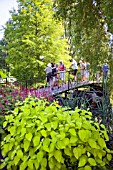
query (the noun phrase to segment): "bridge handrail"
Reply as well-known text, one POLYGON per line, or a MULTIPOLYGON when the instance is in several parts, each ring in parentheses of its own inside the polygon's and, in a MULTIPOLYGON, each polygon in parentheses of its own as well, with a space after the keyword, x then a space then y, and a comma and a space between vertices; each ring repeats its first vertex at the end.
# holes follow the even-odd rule
MULTIPOLYGON (((33 82, 35 84, 37 83, 41 83, 41 80, 40 82, 38 77, 27 78, 29 79, 25 78, 27 79, 24 78, 20 80, 19 80, 17 76, 16 80, 13 81, 14 78, 9 76, 9 77, 1 79, 2 80, 4 81, 0 82, 0 84, 5 84, 9 83, 14 84, 12 83, 16 84, 14 83, 19 83, 22 84, 23 82, 27 89, 30 85, 31 83, 31 86, 33 82)), ((73 81, 72 69, 67 68, 65 71, 66 81, 68 84, 68 90, 70 85, 71 87, 72 85, 72 84, 74 80, 73 81)), ((90 72, 90 76, 89 80, 95 81, 99 81, 97 82, 101 81, 97 79, 96 74, 96 73, 94 73, 90 72), (95 76, 93 75, 95 74, 95 76)), ((76 83, 79 83, 80 81, 80 69, 77 74, 78 78, 76 83)), ((45 75, 43 76, 42 77, 43 82, 45 81, 47 76, 45 75)), ((59 76, 60 72, 58 72, 57 75, 60 80, 60 74, 59 76)), ((27 74, 23 74, 22 76, 25 77, 27 77, 27 74)), ((20 78, 20 75, 19 76, 20 78)), ((102 78, 101 79, 102 81, 102 78)), ((45 85, 46 87, 46 84, 45 85)))

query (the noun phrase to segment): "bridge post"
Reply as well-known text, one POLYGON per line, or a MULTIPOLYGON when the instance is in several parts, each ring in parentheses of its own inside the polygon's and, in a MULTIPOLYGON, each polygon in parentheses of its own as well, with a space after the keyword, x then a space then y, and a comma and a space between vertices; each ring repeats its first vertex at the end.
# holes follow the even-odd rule
POLYGON ((69 88, 70 78, 70 71, 68 71, 68 90, 69 92, 69 88))

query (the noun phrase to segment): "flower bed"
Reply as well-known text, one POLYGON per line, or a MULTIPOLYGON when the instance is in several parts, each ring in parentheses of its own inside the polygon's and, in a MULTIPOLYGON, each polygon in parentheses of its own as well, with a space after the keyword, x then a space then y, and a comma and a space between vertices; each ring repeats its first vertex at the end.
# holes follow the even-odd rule
POLYGON ((31 88, 26 90, 27 89, 20 89, 8 87, 1 87, 0 90, 0 114, 4 115, 7 111, 12 110, 15 108, 15 103, 18 101, 24 101, 26 97, 30 96, 40 98, 44 98, 48 100, 49 102, 53 101, 54 98, 50 95, 50 92, 48 88, 45 92, 44 88, 42 89, 37 89, 39 90, 31 88))

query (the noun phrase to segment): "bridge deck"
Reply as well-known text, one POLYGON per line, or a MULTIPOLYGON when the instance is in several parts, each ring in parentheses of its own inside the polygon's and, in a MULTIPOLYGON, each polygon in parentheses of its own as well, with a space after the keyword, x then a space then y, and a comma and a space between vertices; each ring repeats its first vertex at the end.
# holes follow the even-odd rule
POLYGON ((103 83, 101 82, 93 81, 89 81, 87 82, 80 82, 75 84, 75 83, 70 85, 66 84, 61 85, 61 87, 59 88, 57 87, 51 91, 52 95, 56 95, 67 92, 67 91, 79 88, 92 85, 97 85, 95 84, 99 85, 103 83))

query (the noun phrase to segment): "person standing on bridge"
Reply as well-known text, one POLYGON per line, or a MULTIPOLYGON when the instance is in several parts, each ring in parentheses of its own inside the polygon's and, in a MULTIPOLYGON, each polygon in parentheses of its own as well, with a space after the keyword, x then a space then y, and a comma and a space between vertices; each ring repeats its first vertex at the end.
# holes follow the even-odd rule
POLYGON ((51 63, 52 71, 52 90, 56 84, 57 78, 57 74, 56 65, 53 63, 51 63))
POLYGON ((85 64, 85 72, 84 77, 85 81, 89 81, 89 73, 90 63, 86 61, 84 64, 85 64))
POLYGON ((60 60, 59 69, 60 78, 65 84, 65 75, 66 67, 64 65, 62 60, 60 60))
POLYGON ((107 63, 107 61, 102 67, 103 76, 106 80, 108 76, 109 67, 107 63))
POLYGON ((72 62, 71 66, 69 67, 72 68, 72 74, 74 75, 74 79, 75 83, 77 79, 77 74, 78 68, 77 63, 74 59, 70 59, 70 62, 72 62))
POLYGON ((80 63, 80 68, 81 78, 81 82, 85 81, 85 64, 82 59, 78 62, 80 63))
POLYGON ((49 63, 45 69, 44 71, 46 72, 46 77, 47 85, 50 86, 51 89, 52 79, 52 70, 51 63, 49 63))

